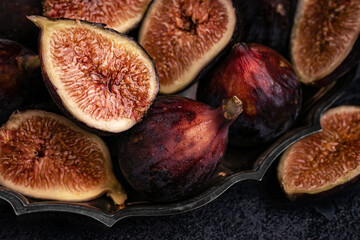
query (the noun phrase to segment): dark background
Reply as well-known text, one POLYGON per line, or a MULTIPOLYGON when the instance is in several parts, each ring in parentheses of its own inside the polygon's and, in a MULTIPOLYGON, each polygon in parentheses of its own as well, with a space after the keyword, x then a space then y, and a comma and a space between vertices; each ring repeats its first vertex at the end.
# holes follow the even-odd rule
MULTIPOLYGON (((0 239, 137 239, 275 239, 360 239, 360 191, 357 185, 350 186, 347 190, 322 200, 303 202, 289 202, 281 190, 276 179, 276 168, 277 162, 275 162, 266 175, 262 182, 247 181, 238 183, 212 202, 197 210, 177 215, 162 217, 134 217, 121 220, 111 228, 107 228, 102 224, 88 217, 67 213, 38 213, 16 216, 10 205, 5 200, 0 200, 0 239)), ((345 93, 336 104, 355 104, 360 105, 360 67, 357 72, 357 77, 345 93)))

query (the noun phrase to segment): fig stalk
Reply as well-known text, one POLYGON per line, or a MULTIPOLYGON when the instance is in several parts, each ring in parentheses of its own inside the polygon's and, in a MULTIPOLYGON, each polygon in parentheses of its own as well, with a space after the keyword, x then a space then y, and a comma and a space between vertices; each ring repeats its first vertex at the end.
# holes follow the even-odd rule
POLYGON ((229 120, 233 120, 236 119, 243 110, 242 105, 242 101, 236 96, 234 96, 231 98, 223 101, 222 109, 224 110, 224 117, 229 120))

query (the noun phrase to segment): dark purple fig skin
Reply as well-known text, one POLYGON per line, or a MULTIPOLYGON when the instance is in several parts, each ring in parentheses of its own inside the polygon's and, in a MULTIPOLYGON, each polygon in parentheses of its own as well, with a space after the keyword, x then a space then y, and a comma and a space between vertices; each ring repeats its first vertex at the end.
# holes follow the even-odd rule
POLYGON ((289 51, 289 42, 298 0, 241 0, 237 2, 244 14, 244 37, 243 42, 252 43, 257 43, 265 45, 275 50, 288 59, 289 51))
POLYGON ((41 0, 2 0, 0 3, 0 38, 4 38, 13 40, 19 42, 31 50, 36 51, 38 46, 38 29, 27 19, 26 15, 40 15, 42 12, 41 0))
POLYGON ((145 118, 121 137, 119 148, 119 162, 120 168, 125 178, 136 191, 145 196, 147 200, 163 202, 179 201, 193 194, 211 178, 217 169, 226 149, 228 128, 232 121, 225 118, 222 108, 215 109, 205 104, 179 96, 161 96, 156 99, 145 118))
POLYGON ((0 124, 4 123, 15 109, 17 109, 27 104, 34 103, 36 98, 35 89, 42 88, 38 86, 33 86, 36 84, 35 75, 33 71, 40 67, 39 57, 31 51, 15 41, 4 39, 0 39, 0 124))
POLYGON ((214 107, 220 106, 222 100, 234 95, 238 96, 243 103, 244 112, 240 115, 231 126, 229 132, 229 141, 231 145, 242 146, 254 146, 270 142, 284 133, 289 129, 299 113, 301 102, 301 88, 297 77, 292 67, 288 61, 272 49, 258 44, 236 44, 227 59, 210 73, 204 80, 199 83, 197 95, 197 99, 206 103, 214 107))

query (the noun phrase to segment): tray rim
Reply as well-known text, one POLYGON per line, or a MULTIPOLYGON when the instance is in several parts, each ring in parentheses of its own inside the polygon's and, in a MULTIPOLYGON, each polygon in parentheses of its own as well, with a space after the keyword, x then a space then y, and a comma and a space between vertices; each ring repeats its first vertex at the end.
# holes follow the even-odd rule
POLYGON ((277 140, 260 155, 254 165, 257 166, 250 170, 237 172, 229 176, 217 183, 198 195, 186 200, 169 204, 137 205, 127 206, 112 214, 107 213, 97 208, 80 203, 53 201, 29 202, 27 198, 21 194, 0 185, 0 198, 8 202, 12 207, 16 215, 39 212, 63 212, 79 214, 92 218, 102 223, 108 227, 112 227, 116 223, 124 218, 136 216, 161 216, 177 214, 197 209, 213 201, 236 183, 246 180, 250 180, 261 181, 269 168, 281 154, 284 151, 292 144, 305 137, 321 130, 320 119, 323 113, 344 93, 346 89, 355 78, 358 67, 360 70, 360 63, 354 67, 342 78, 330 85, 321 89, 322 93, 314 100, 316 103, 308 107, 305 112, 304 125, 291 130, 277 140))

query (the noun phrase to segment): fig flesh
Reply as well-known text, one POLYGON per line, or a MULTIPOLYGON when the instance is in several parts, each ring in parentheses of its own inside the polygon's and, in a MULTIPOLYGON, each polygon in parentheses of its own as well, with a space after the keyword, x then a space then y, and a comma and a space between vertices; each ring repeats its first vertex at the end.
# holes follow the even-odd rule
POLYGON ((219 66, 215 68, 199 83, 197 95, 197 99, 206 103, 214 107, 220 106, 223 99, 236 95, 243 103, 244 112, 239 116, 231 126, 229 132, 229 141, 232 145, 245 146, 254 146, 271 141, 287 131, 295 120, 299 112, 301 103, 301 90, 299 82, 295 73, 292 67, 283 57, 273 50, 267 47, 257 44, 237 44, 232 49, 230 54, 219 66))
POLYGON ((278 167, 278 178, 283 189, 290 199, 296 199, 300 197, 325 195, 324 193, 350 182, 357 178, 360 173, 360 107, 356 106, 342 105, 325 112, 321 119, 322 131, 309 136, 300 140, 287 149, 281 157, 278 167))
POLYGON ((39 56, 34 54, 33 52, 15 41, 4 39, 0 39, 0 124, 4 124, 14 110, 34 101, 34 96, 30 96, 36 92, 32 89, 35 82, 34 77, 34 70, 40 67, 40 63, 39 56))
POLYGON ((235 97, 225 101, 222 107, 215 109, 205 104, 179 96, 163 96, 156 99, 143 121, 125 133, 120 142, 119 159, 120 167, 126 179, 134 189, 143 195, 149 200, 161 202, 179 201, 198 191, 214 174, 225 152, 229 126, 242 110, 241 102, 235 97))
POLYGON ((358 62, 360 57, 360 42, 359 38, 360 28, 360 2, 356 0, 327 1, 323 0, 300 0, 298 6, 292 31, 291 38, 291 54, 292 62, 301 82, 306 84, 325 85, 337 79, 348 70, 352 67, 354 63, 358 62))
POLYGON ((112 172, 112 165, 109 151, 104 142, 98 136, 90 134, 79 128, 67 119, 56 114, 39 110, 28 110, 23 112, 15 112, 10 118, 0 129, 0 184, 25 195, 36 198, 70 201, 85 201, 96 197, 107 191, 116 204, 123 205, 126 198, 121 186, 112 172))
POLYGON ((106 24, 107 27, 123 33, 128 31, 135 27, 141 20, 151 0, 99 0, 95 1, 87 0, 74 0, 70 1, 66 0, 43 0, 43 15, 50 18, 60 18, 79 19, 89 21, 89 22, 106 24))
POLYGON ((173 1, 155 0, 151 5, 141 25, 139 35, 139 42, 154 60, 159 74, 160 88, 160 92, 164 94, 171 94, 182 90, 201 77, 206 71, 210 69, 219 58, 219 54, 226 51, 234 42, 239 40, 241 23, 238 16, 239 12, 235 9, 231 0, 177 0, 173 1))
POLYGON ((128 129, 141 120, 158 93, 158 78, 154 63, 141 46, 127 36, 99 26, 78 20, 54 20, 38 16, 31 16, 30 19, 41 29, 40 52, 41 66, 45 82, 54 100, 67 116, 80 120, 80 126, 103 133, 118 133, 128 129))

